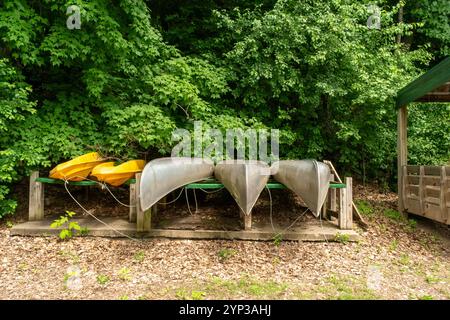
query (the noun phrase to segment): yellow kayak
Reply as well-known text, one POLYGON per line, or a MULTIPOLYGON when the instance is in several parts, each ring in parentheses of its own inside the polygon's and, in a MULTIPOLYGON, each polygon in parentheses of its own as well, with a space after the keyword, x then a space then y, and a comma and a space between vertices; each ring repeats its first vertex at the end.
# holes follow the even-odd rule
POLYGON ((109 162, 103 163, 98 165, 92 170, 91 175, 97 178, 98 181, 105 182, 113 186, 119 186, 134 177, 135 173, 141 172, 145 165, 145 160, 131 160, 116 166, 115 167, 114 162, 109 162))
POLYGON ((91 152, 73 159, 69 161, 62 163, 58 165, 50 171, 50 178, 66 180, 73 181, 79 181, 83 180, 87 177, 94 167, 105 161, 97 152, 91 152))

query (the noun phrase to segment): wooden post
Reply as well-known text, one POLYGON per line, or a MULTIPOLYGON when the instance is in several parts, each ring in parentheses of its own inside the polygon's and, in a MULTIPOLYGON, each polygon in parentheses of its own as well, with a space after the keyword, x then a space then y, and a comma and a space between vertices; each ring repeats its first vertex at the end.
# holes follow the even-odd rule
POLYGON ((251 212, 248 214, 244 214, 243 212, 244 224, 244 230, 251 230, 252 228, 252 214, 251 212))
MULTIPOLYGON (((365 221, 360 213, 358 208, 355 203, 352 202, 352 206, 355 213, 356 218, 360 221, 361 225, 365 230, 368 226, 367 222, 365 221)), ((324 163, 328 165, 330 167, 331 171, 336 177, 339 183, 343 183, 339 175, 331 162, 331 161, 324 160, 324 163)))
POLYGON ((29 220, 31 221, 38 220, 42 220, 44 217, 44 188, 42 183, 34 181, 39 177, 39 171, 33 171, 30 177, 29 203, 29 220))
POLYGON ((346 177, 345 181, 346 187, 346 208, 345 212, 347 216, 346 219, 346 225, 345 229, 347 229, 351 230, 353 226, 353 205, 352 207, 353 201, 352 182, 352 178, 350 177, 346 177))
POLYGON ((340 202, 339 209, 338 222, 339 228, 345 230, 352 229, 352 201, 352 178, 346 178, 345 180, 346 184, 346 188, 341 188, 339 192, 340 192, 340 202))
POLYGON ((129 199, 130 197, 129 204, 130 205, 129 212, 129 222, 136 222, 137 215, 137 211, 136 190, 136 183, 132 183, 129 187, 129 199))
POLYGON ((449 216, 448 218, 447 207, 447 203, 449 199, 446 199, 447 191, 447 183, 446 170, 445 166, 442 166, 441 169, 440 191, 440 203, 441 219, 448 222, 449 216))
POLYGON ((411 193, 409 186, 408 173, 408 169, 406 165, 402 167, 402 188, 400 192, 402 193, 403 204, 403 208, 405 212, 408 210, 407 205, 408 201, 407 200, 411 193))
POLYGON ((146 232, 150 231, 151 227, 151 216, 152 208, 144 212, 141 207, 139 193, 140 195, 140 185, 141 173, 137 173, 136 176, 135 192, 136 204, 136 215, 137 231, 140 232, 146 232))
POLYGON ((346 205, 345 203, 346 199, 345 188, 341 188, 340 190, 339 188, 339 204, 338 221, 338 225, 340 229, 345 229, 346 222, 346 218, 345 211, 346 205))
POLYGON ((398 179, 398 208, 399 212, 407 216, 407 212, 405 210, 403 195, 403 182, 404 184, 403 175, 403 166, 407 165, 407 106, 403 106, 398 109, 397 132, 397 143, 398 165, 397 171, 398 179))
MULTIPOLYGON (((333 188, 328 188, 328 190, 327 195, 322 208, 322 216, 323 218, 328 220, 329 218, 328 210, 331 209, 331 196, 332 190, 336 190, 333 188)), ((330 176, 330 182, 334 181, 334 176, 332 173, 330 176)))
MULTIPOLYGON (((333 188, 329 190, 329 191, 330 210, 333 212, 337 212, 337 192, 335 188, 333 188)), ((334 176, 332 173, 331 178, 334 182, 334 176)))
POLYGON ((421 166, 419 168, 419 190, 418 192, 420 209, 420 213, 425 216, 426 215, 425 210, 425 201, 424 201, 426 197, 426 190, 424 182, 424 177, 425 173, 424 168, 425 167, 421 166))

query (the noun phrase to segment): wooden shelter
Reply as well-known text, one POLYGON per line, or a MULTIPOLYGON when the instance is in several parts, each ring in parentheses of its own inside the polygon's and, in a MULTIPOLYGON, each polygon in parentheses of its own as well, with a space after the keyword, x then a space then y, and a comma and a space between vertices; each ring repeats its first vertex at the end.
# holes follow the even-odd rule
POLYGON ((397 148, 398 158, 398 205, 399 211, 405 214, 411 213, 427 217, 443 223, 450 224, 450 166, 412 166, 408 165, 407 144, 407 105, 412 102, 450 102, 450 57, 448 57, 427 72, 410 83, 398 92, 396 103, 396 107, 398 110, 398 120, 397 124, 398 138, 397 148))

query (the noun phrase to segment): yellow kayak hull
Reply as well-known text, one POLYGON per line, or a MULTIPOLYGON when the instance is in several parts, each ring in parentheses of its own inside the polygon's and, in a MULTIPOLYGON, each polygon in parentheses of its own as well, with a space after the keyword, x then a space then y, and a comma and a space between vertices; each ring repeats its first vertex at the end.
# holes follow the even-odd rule
POLYGON ((145 165, 145 160, 132 160, 121 164, 117 166, 114 166, 114 162, 108 162, 97 165, 91 172, 91 176, 94 176, 98 181, 107 183, 113 186, 119 186, 123 184, 127 181, 135 176, 135 174, 142 171, 145 165))
POLYGON ((85 179, 90 173, 94 167, 106 161, 96 152, 92 152, 87 154, 83 155, 66 162, 62 163, 58 165, 50 171, 50 178, 57 179, 72 181, 81 181, 85 179))

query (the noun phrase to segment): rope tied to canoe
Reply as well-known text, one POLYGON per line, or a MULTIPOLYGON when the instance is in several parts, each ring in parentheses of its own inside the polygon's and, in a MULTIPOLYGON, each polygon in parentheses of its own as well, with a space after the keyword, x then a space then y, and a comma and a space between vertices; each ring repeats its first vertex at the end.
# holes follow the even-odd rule
POLYGON ((105 188, 118 203, 123 206, 129 208, 133 208, 137 206, 135 205, 128 205, 121 202, 113 193, 110 189, 105 182, 99 184, 101 185, 101 186, 105 188))
POLYGON ((223 186, 221 187, 217 190, 212 191, 208 191, 201 188, 198 189, 205 193, 208 194, 212 194, 222 191, 225 187, 223 186))
MULTIPOLYGON (((284 233, 288 230, 293 226, 294 226, 297 221, 306 214, 309 209, 310 208, 306 208, 290 225, 281 231, 275 234, 275 236, 273 237, 274 241, 277 237, 282 237, 284 233)), ((267 186, 265 187, 268 192, 269 198, 269 204, 270 212, 269 214, 271 226, 274 233, 276 232, 273 222, 273 205, 271 193, 270 189, 267 186)))
POLYGON ((175 202, 179 199, 182 194, 182 193, 185 188, 183 187, 182 187, 179 194, 178 195, 174 200, 167 202, 162 202, 160 201, 156 203, 158 204, 167 205, 171 204, 175 202))
POLYGON ((64 186, 67 192, 74 202, 86 213, 100 223, 104 225, 108 228, 109 228, 115 232, 131 240, 136 241, 143 241, 140 239, 134 238, 114 228, 114 227, 98 218, 81 205, 81 204, 72 194, 69 190, 68 185, 69 185, 69 181, 68 180, 64 180, 64 186))
MULTIPOLYGON (((189 201, 188 197, 187 188, 183 189, 185 190, 186 203, 187 203, 188 210, 191 215, 194 215, 191 210, 190 207, 189 201)), ((193 189, 194 198, 195 204, 195 213, 199 212, 198 211, 198 205, 195 189, 193 189)))
MULTIPOLYGON (((115 200, 121 205, 128 208, 133 208, 137 206, 135 205, 128 205, 122 202, 118 199, 107 185, 105 182, 102 182, 95 180, 90 179, 86 177, 79 176, 75 176, 75 178, 81 178, 84 180, 92 181, 93 182, 100 186, 102 189, 106 189, 115 200)), ((63 180, 66 182, 66 181, 68 182, 67 180, 63 180)))

